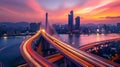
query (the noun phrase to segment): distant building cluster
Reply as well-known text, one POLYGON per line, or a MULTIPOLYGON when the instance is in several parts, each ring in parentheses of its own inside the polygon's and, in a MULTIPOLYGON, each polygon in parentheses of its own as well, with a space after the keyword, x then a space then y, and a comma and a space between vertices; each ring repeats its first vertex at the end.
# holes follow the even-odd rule
POLYGON ((70 11, 69 15, 68 13, 68 33, 79 33, 80 27, 80 17, 78 15, 75 19, 75 26, 74 23, 74 16, 73 11, 70 11))
MULTIPOLYGON (((117 25, 107 24, 81 24, 78 32, 77 28, 78 30, 77 25, 73 31, 72 29, 72 33, 86 34, 97 34, 95 33, 103 34, 116 33, 120 33, 120 23, 115 24, 117 25)), ((62 34, 69 34, 70 32, 69 33, 70 30, 68 28, 68 24, 53 24, 53 26, 57 32, 57 33, 62 34)))
MULTIPOLYGON (((103 34, 107 33, 105 34, 110 33, 120 33, 120 23, 115 24, 117 25, 107 24, 80 24, 80 17, 78 16, 74 18, 74 13, 75 12, 71 11, 70 12, 68 15, 68 24, 53 24, 53 28, 55 29, 58 34, 89 34, 98 33, 100 34, 105 33, 103 34)), ((32 22, 34 23, 20 22, 15 23, 7 22, 0 22, 0 36, 3 36, 4 34, 7 35, 14 35, 29 34, 34 34, 38 29, 39 31, 40 27, 41 23, 36 23, 32 22)), ((48 23, 48 13, 46 13, 45 26, 45 27, 47 31, 48 23)))
MULTIPOLYGON (((78 29, 76 25, 75 28, 76 29, 72 30, 72 33, 85 34, 97 34, 95 33, 102 34, 115 33, 120 33, 120 23, 115 24, 117 25, 107 24, 81 24, 78 32, 77 28, 78 29)), ((62 34, 69 34, 70 32, 69 27, 68 29, 68 24, 53 24, 53 26, 57 32, 57 33, 62 34)))
POLYGON ((80 18, 78 15, 75 19, 75 25, 74 22, 74 16, 73 11, 70 11, 69 15, 68 13, 68 24, 53 24, 53 26, 57 32, 57 33, 62 34, 75 34, 73 33, 78 34, 90 34, 97 33, 101 34, 104 33, 102 34, 113 33, 120 33, 120 23, 115 24, 117 25, 107 24, 80 24, 80 18))
POLYGON ((31 32, 35 32, 40 29, 40 23, 30 23, 29 30, 27 31, 31 32))
POLYGON ((74 16, 73 11, 70 11, 69 15, 68 13, 68 24, 63 25, 59 24, 53 24, 53 26, 56 30, 58 33, 71 33, 69 34, 76 33, 80 33, 80 17, 78 15, 75 19, 75 25, 74 22, 74 16))
POLYGON ((39 30, 40 26, 41 23, 36 23, 32 22, 34 23, 20 22, 16 23, 8 22, 0 22, 0 36, 7 35, 20 35, 33 34, 38 30, 39 30))

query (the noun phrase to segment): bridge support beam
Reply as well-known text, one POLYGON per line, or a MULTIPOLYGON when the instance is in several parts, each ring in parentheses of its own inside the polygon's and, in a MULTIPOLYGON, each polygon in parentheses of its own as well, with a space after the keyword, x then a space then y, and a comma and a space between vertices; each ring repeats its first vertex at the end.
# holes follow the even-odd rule
POLYGON ((41 37, 41 38, 38 45, 37 45, 36 49, 37 53, 38 53, 43 56, 47 56, 57 53, 57 50, 53 47, 49 44, 51 43, 48 43, 45 39, 41 37))

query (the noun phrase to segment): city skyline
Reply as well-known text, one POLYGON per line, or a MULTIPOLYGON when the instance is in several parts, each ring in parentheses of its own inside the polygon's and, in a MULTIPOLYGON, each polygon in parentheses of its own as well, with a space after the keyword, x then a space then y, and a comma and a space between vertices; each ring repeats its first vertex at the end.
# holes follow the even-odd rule
MULTIPOLYGON (((74 12, 74 16, 80 16, 81 18, 81 22, 82 24, 87 23, 110 23, 114 24, 120 22, 120 13, 119 15, 120 9, 119 11, 120 5, 120 1, 118 0, 98 0, 100 1, 93 0, 89 1, 89 0, 71 0, 67 1, 65 0, 54 0, 50 1, 50 0, 20 0, 22 1, 14 0, 9 1, 5 0, 1 0, 0 5, 0 21, 8 21, 15 22, 22 21, 33 22, 37 22, 42 21, 40 22, 45 22, 45 13, 48 12, 49 14, 49 23, 65 23, 65 24, 69 21, 67 20, 69 11, 73 10, 74 12)), ((75 21, 74 22, 75 24, 75 21)))

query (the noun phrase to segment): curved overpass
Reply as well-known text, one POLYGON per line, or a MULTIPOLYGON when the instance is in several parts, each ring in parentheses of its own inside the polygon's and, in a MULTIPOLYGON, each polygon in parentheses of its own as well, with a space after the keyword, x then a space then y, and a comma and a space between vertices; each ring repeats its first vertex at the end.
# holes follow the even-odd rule
POLYGON ((90 55, 100 59, 103 61, 113 65, 116 67, 119 67, 120 65, 120 64, 116 63, 113 62, 105 59, 104 58, 94 54, 90 53, 88 50, 93 48, 96 47, 100 46, 105 44, 105 47, 107 43, 111 42, 115 42, 120 41, 120 38, 116 38, 114 39, 105 40, 101 41, 95 42, 88 44, 85 45, 80 47, 79 49, 83 51, 85 51, 90 55))
POLYGON ((28 63, 31 67, 56 67, 51 63, 46 60, 46 59, 39 55, 34 51, 32 47, 32 43, 36 38, 40 36, 41 31, 38 31, 37 34, 36 34, 27 40, 23 42, 21 46, 20 47, 21 52, 24 58, 28 63))
POLYGON ((114 67, 114 65, 108 63, 103 61, 98 58, 96 58, 83 51, 77 49, 73 47, 72 47, 69 45, 61 41, 50 35, 43 29, 42 29, 33 36, 24 42, 23 43, 21 46, 21 52, 23 56, 30 65, 31 66, 40 67, 38 66, 44 67, 42 66, 49 67, 54 67, 54 65, 44 58, 36 53, 33 49, 32 47, 32 43, 37 37, 41 36, 47 40, 45 41, 47 41, 53 45, 51 46, 53 46, 61 53, 66 57, 67 57, 74 62, 85 67, 96 67, 94 66, 99 67, 106 67, 106 66, 110 67, 114 67))
POLYGON ((114 39, 105 40, 101 41, 95 42, 88 44, 87 44, 83 46, 79 47, 79 49, 84 51, 93 47, 93 46, 97 46, 99 44, 104 44, 104 43, 116 41, 120 41, 120 38, 116 38, 114 39))

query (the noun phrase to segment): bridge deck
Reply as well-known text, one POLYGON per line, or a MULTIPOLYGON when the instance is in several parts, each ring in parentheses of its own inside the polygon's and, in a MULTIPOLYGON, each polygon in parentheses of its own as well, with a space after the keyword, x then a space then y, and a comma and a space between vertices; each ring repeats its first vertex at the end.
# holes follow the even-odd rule
MULTIPOLYGON (((40 36, 41 36, 47 40, 45 41, 47 41, 53 45, 51 46, 54 46, 58 51, 62 53, 62 55, 66 56, 68 58, 76 63, 81 65, 85 67, 95 67, 93 66, 102 67, 106 67, 106 66, 110 67, 114 67, 114 65, 108 63, 103 61, 100 59, 88 54, 88 53, 85 52, 77 49, 73 47, 72 47, 69 45, 53 37, 47 33, 46 32, 45 30, 41 30, 39 31, 33 36, 24 42, 21 46, 21 52, 23 56, 30 65, 34 67, 43 67, 41 66, 50 67, 54 67, 54 66, 53 64, 49 62, 50 61, 53 61, 53 59, 49 61, 48 60, 44 58, 35 52, 32 48, 32 43, 34 40, 40 36)), ((63 56, 59 55, 59 59, 60 58, 63 56)), ((53 58, 55 59, 57 58, 53 58)))

